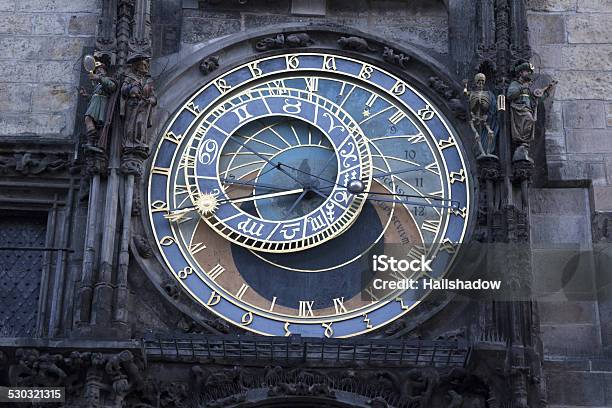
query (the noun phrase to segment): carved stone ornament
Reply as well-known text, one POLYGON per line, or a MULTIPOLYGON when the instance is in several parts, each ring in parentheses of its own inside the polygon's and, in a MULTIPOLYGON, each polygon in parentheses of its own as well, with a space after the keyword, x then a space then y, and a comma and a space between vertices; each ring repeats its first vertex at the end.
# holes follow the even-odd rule
POLYGON ((341 37, 337 42, 339 47, 342 49, 359 52, 375 52, 378 51, 374 48, 369 46, 368 41, 360 37, 354 36, 348 37, 341 37))
POLYGON ((21 153, 7 154, 0 155, 0 174, 38 175, 47 172, 59 172, 70 166, 71 162, 67 154, 41 154, 29 153, 21 153))
POLYGON ((314 42, 307 33, 295 33, 287 35, 278 34, 274 37, 268 37, 261 40, 256 43, 255 48, 256 50, 261 52, 270 50, 288 48, 298 48, 307 47, 315 43, 314 42))
POLYGON ((428 78, 428 83, 431 88, 439 95, 448 102, 448 104, 453 113, 457 118, 461 120, 465 120, 467 116, 466 111, 456 91, 442 79, 436 76, 432 76, 428 78))
POLYGON ((149 150, 147 146, 137 146, 135 147, 128 147, 124 148, 121 160, 121 172, 125 174, 132 174, 137 177, 141 177, 144 171, 144 162, 147 158, 149 154, 149 150))
POLYGON ((396 52, 393 48, 385 47, 382 56, 383 60, 387 62, 397 66, 403 69, 407 69, 411 58, 410 56, 405 54, 396 52))
POLYGON ((219 56, 214 56, 214 55, 202 59, 200 62, 199 67, 200 72, 204 75, 207 75, 219 68, 219 56))
MULTIPOLYGON (((440 408, 453 407, 486 407, 486 401, 491 399, 490 385, 464 367, 426 367, 387 369, 334 368, 328 369, 295 368, 272 365, 265 367, 198 365, 173 361, 173 374, 162 377, 158 375, 158 360, 150 360, 146 367, 138 352, 129 350, 102 353, 76 351, 53 354, 33 349, 17 349, 13 357, 7 359, 9 385, 17 387, 53 386, 66 388, 68 406, 84 406, 117 408, 126 407, 186 407, 191 406, 222 407, 247 401, 256 394, 256 399, 281 397, 290 398, 307 396, 319 399, 342 400, 350 393, 350 398, 360 398, 372 407, 405 406, 440 408)), ((504 376, 500 381, 508 380, 504 376)))
POLYGON ((151 258, 153 255, 153 251, 146 237, 141 235, 135 235, 133 238, 135 247, 139 255, 144 258, 151 258))

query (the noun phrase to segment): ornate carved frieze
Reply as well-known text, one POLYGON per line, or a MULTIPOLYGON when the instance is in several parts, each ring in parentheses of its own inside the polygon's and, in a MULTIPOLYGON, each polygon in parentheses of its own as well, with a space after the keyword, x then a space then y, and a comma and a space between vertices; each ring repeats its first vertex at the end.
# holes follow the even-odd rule
POLYGON ((67 154, 51 154, 23 152, 25 153, 0 154, 0 175, 40 175, 44 173, 57 173, 69 168, 72 162, 67 154))
POLYGON ((258 41, 255 46, 256 51, 260 52, 277 49, 290 48, 300 48, 307 47, 314 44, 314 42, 308 33, 294 33, 292 34, 277 34, 276 36, 264 38, 258 41))
POLYGON ((367 41, 363 38, 355 36, 351 36, 347 37, 340 37, 337 42, 339 47, 342 49, 359 52, 376 52, 377 50, 369 45, 367 41))

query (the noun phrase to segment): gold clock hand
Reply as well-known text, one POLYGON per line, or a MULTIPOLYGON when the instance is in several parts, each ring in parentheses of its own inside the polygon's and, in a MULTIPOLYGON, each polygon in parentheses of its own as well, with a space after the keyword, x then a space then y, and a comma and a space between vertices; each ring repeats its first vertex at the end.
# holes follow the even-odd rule
POLYGON ((304 192, 304 188, 299 188, 301 189, 297 189, 277 192, 275 193, 259 194, 232 199, 221 200, 220 202, 221 204, 226 202, 237 203, 252 201, 263 199, 278 197, 283 196, 297 194, 304 192))

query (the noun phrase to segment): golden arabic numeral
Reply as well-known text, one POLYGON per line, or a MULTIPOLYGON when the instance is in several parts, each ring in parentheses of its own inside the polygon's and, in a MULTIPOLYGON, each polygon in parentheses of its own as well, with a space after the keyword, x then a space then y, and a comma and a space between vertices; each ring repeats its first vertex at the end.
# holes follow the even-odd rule
POLYGON ((284 335, 285 337, 289 337, 292 334, 290 330, 289 331, 290 323, 291 322, 285 322, 284 327, 285 334, 284 335))
POLYGON ((241 321, 242 325, 247 326, 251 324, 253 320, 254 317, 252 312, 250 311, 248 311, 242 316, 241 321))
POLYGON ((288 56, 286 57, 287 63, 287 68, 290 69, 297 69, 299 66, 299 59, 297 56, 293 55, 292 56, 288 56))
POLYGON ((178 272, 177 274, 180 279, 185 280, 189 275, 193 274, 194 270, 190 267, 188 266, 178 272))
POLYGON ((258 67, 258 63, 257 62, 253 62, 248 65, 250 71, 253 76, 254 77, 258 77, 262 75, 263 73, 261 69, 261 68, 258 67))
POLYGON ((464 207, 459 209, 453 208, 449 209, 449 212, 454 215, 462 218, 466 218, 467 213, 467 209, 468 208, 464 207))
POLYGON ((327 70, 331 70, 335 71, 337 70, 335 58, 332 56, 325 56, 324 58, 323 69, 327 70))
POLYGON ((201 111, 200 110, 199 106, 194 103, 195 102, 191 102, 186 105, 186 108, 197 116, 198 116, 201 111))
POLYGON ((458 172, 451 172, 449 175, 450 183, 453 184, 456 182, 464 182, 466 178, 465 172, 464 169, 460 169, 460 171, 458 172))
POLYGON ((449 147, 455 146, 455 142, 451 135, 448 140, 441 140, 438 142, 438 146, 441 150, 445 149, 449 147))
POLYGON ((364 64, 359 74, 359 77, 363 79, 370 79, 374 70, 375 69, 371 66, 366 64, 364 64))
POLYGON ((363 315, 362 313, 363 321, 366 325, 367 330, 368 329, 372 329, 372 327, 373 327, 369 318, 367 314, 368 313, 364 313, 363 315))
POLYGON ((325 329, 324 334, 326 338, 330 338, 333 336, 334 332, 332 327, 333 323, 334 322, 330 322, 328 323, 322 323, 322 327, 326 328, 325 329))
POLYGON ((151 211, 154 212, 158 212, 167 211, 168 209, 167 205, 164 201, 160 200, 155 200, 151 205, 151 211))
POLYGON ((169 236, 165 236, 158 242, 163 246, 169 246, 175 243, 175 239, 173 237, 169 236))
POLYGON ((172 131, 168 131, 164 136, 164 139, 176 144, 179 144, 182 139, 183 135, 181 134, 177 135, 173 132, 172 131))
POLYGON ((391 93, 395 95, 396 96, 401 96, 404 92, 405 94, 406 86, 403 82, 399 81, 397 81, 391 89, 391 93))
POLYGON ((225 79, 220 79, 215 82, 215 85, 219 91, 223 94, 227 92, 231 89, 231 86, 228 84, 227 83, 225 79))
POLYGON ((455 253, 457 249, 457 243, 452 241, 448 238, 445 238, 445 239, 441 241, 440 249, 445 251, 451 254, 455 253))
POLYGON ((221 298, 219 294, 217 292, 213 291, 212 291, 208 301, 207 304, 209 306, 214 306, 218 304, 221 300, 221 298))
POLYGON ((405 305, 404 302, 403 298, 399 297, 398 296, 395 300, 400 303, 400 306, 402 310, 408 310, 409 308, 409 306, 405 305))
POLYGON ((422 120, 427 121, 432 119, 435 115, 435 110, 434 112, 430 105, 426 105, 425 108, 420 109, 417 113, 417 114, 422 120))

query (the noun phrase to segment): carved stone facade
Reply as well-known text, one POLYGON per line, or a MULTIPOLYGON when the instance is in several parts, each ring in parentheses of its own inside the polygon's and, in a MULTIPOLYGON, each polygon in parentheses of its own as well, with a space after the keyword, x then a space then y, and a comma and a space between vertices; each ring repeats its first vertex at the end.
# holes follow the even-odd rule
MULTIPOLYGON (((291 0, 213 1, 162 0, 0 1, 0 47, 9 58, 0 61, 0 134, 0 235, 0 331, 0 386, 66 386, 69 407, 297 406, 364 407, 476 407, 611 406, 612 280, 603 272, 611 257, 612 225, 609 186, 612 179, 609 143, 612 83, 604 66, 610 46, 590 44, 593 36, 610 43, 610 27, 603 21, 612 14, 603 2, 496 0, 401 1, 327 0, 326 15, 292 15, 291 0), (331 344, 333 352, 300 338, 279 339, 280 354, 266 349, 265 338, 250 334, 197 307, 160 265, 141 214, 150 148, 188 83, 201 84, 249 57, 290 50, 318 50, 326 48, 380 63, 409 79, 452 119, 471 155, 477 210, 472 240, 484 245, 503 245, 509 297, 501 300, 457 298, 448 294, 431 297, 411 315, 364 337, 331 344), (529 139, 529 155, 517 155, 512 135, 511 102, 506 97, 518 65, 531 62, 536 66, 531 91, 561 80, 549 99, 535 100, 538 116, 529 139), (65 93, 79 85, 91 93, 92 83, 79 60, 88 53, 104 64, 116 88, 108 90, 109 111, 95 131, 99 142, 89 150, 84 117, 88 99, 65 93), (568 273, 572 261, 547 253, 563 244, 577 244, 586 254, 585 276, 568 273), (482 72, 487 82, 468 85, 468 96, 464 99, 462 81, 482 72), (581 58, 603 68, 576 76, 573 70, 582 72, 581 58), (340 359, 343 347, 369 358, 340 359), (28 233, 29 240, 14 236, 15 228, 28 233), (435 360, 449 346, 448 361, 435 360), (586 30, 586 21, 594 21, 593 33, 586 30), (556 55, 556 46, 562 46, 563 62, 556 55)), ((474 259, 463 259, 472 278, 493 276, 500 271, 476 268, 474 259)))

